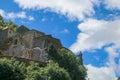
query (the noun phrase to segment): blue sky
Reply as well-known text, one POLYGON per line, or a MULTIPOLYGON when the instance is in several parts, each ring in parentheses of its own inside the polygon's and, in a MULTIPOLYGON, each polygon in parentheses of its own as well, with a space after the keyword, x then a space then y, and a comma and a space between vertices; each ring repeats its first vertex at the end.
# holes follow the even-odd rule
POLYGON ((78 54, 81 50, 83 54, 83 56, 84 64, 87 69, 88 77, 91 80, 117 80, 116 78, 120 76, 120 24, 120 1, 118 0, 50 0, 52 1, 46 0, 1 0, 0 3, 0 13, 4 18, 7 21, 11 20, 20 26, 20 25, 24 25, 30 28, 31 29, 35 29, 43 32, 47 34, 51 34, 52 36, 57 38, 60 39, 64 47, 66 47, 70 49, 76 54, 78 54))

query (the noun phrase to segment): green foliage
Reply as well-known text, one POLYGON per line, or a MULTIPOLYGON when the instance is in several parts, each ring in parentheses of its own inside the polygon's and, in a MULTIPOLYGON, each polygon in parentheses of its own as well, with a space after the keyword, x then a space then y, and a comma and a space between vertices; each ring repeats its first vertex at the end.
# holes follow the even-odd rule
POLYGON ((60 57, 58 53, 57 55, 57 51, 52 44, 51 46, 50 44, 48 52, 49 54, 49 58, 55 61, 59 59, 60 59, 60 57))
POLYGON ((2 16, 0 14, 0 29, 3 29, 4 27, 4 21, 2 16))
POLYGON ((26 78, 25 80, 45 80, 43 76, 42 76, 40 72, 40 68, 38 64, 33 62, 32 62, 29 64, 31 65, 26 68, 27 69, 26 78))
POLYGON ((25 80, 71 80, 69 75, 67 71, 65 69, 61 68, 60 68, 58 64, 53 62, 49 63, 46 67, 38 67, 40 66, 36 63, 34 63, 32 62, 30 66, 27 67, 27 71, 26 78, 25 80))
POLYGON ((5 22, 5 26, 9 27, 11 30, 15 32, 17 28, 17 26, 14 22, 10 21, 9 22, 5 22))
MULTIPOLYGON (((83 65, 79 65, 78 61, 76 57, 72 52, 65 49, 61 49, 61 51, 60 49, 58 54, 58 51, 56 55, 51 55, 54 56, 58 56, 60 57, 55 57, 54 60, 56 62, 51 61, 47 64, 48 65, 44 67, 40 67, 38 63, 31 62, 29 66, 25 66, 25 64, 19 62, 14 59, 8 59, 4 58, 0 59, 0 80, 85 80, 86 74, 86 70, 84 66, 83 65)), ((53 50, 54 52, 54 49, 53 50)), ((52 53, 52 50, 51 51, 52 53)))
POLYGON ((54 63, 53 61, 51 62, 47 65, 48 66, 42 69, 41 70, 43 76, 44 74, 44 78, 46 75, 47 80, 71 80, 68 72, 64 69, 59 67, 60 66, 56 63, 54 63))
POLYGON ((19 61, 15 61, 15 59, 9 59, 9 60, 5 58, 1 58, 3 59, 0 59, 0 80, 22 80, 25 78, 24 71, 25 73, 24 69, 25 71, 25 65, 22 63, 17 62, 19 61))
POLYGON ((83 66, 81 64, 78 68, 78 72, 77 70, 78 75, 77 76, 78 80, 85 80, 86 75, 87 77, 87 71, 86 73, 87 69, 83 66), (80 75, 80 76, 79 77, 79 75, 80 75))
POLYGON ((54 47, 52 46, 51 45, 49 52, 50 58, 57 62, 58 62, 59 66, 62 67, 67 70, 70 75, 71 79, 74 80, 85 80, 86 75, 87 75, 85 67, 82 66, 84 65, 79 65, 79 60, 72 52, 68 50, 63 48, 63 49, 56 51, 54 47))
POLYGON ((71 80, 69 75, 67 71, 64 69, 59 67, 59 66, 56 62, 55 64, 52 60, 46 67, 40 67, 38 63, 31 62, 29 66, 25 66, 25 64, 23 63, 21 63, 17 61, 14 59, 9 59, 4 58, 0 59, 0 80, 71 80))
POLYGON ((4 29, 6 27, 10 28, 11 30, 15 32, 17 28, 17 25, 13 22, 11 21, 5 22, 2 16, 0 16, 0 30, 4 29))
POLYGON ((64 67, 68 71, 72 79, 72 80, 85 80, 85 77, 86 77, 86 69, 81 67, 80 68, 78 63, 77 57, 72 52, 65 49, 62 49, 59 51, 60 58, 58 62, 61 67, 64 67), (81 68, 82 68, 82 69, 81 68), (81 71, 82 70, 82 71, 81 71))

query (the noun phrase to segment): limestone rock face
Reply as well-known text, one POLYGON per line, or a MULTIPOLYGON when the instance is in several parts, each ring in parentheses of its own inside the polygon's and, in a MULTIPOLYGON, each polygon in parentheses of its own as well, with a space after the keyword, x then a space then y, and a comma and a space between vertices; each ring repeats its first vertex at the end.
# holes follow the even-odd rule
POLYGON ((7 28, 3 30, 0 30, 0 43, 4 43, 5 42, 10 38, 13 36, 13 31, 8 28, 7 28))
POLYGON ((9 29, 8 28, 4 30, 0 31, 0 43, 4 44, 2 45, 9 44, 7 49, 5 50, 2 49, 2 46, 0 46, 0 50, 6 51, 7 52, 3 54, 6 56, 10 56, 22 58, 38 61, 43 62, 47 62, 48 60, 48 54, 46 50, 48 49, 51 44, 57 49, 58 49, 62 48, 62 44, 61 43, 58 39, 54 38, 50 35, 46 35, 43 33, 36 30, 28 30, 28 28, 24 28, 26 27, 22 28, 18 28, 20 29, 18 31, 20 32, 15 31, 17 32, 13 32, 9 29), (22 33, 23 32, 25 33, 22 33))
POLYGON ((7 52, 7 56, 20 57, 21 55, 21 58, 24 51, 25 51, 25 47, 22 45, 14 45, 12 44, 9 48, 7 52))
POLYGON ((48 55, 45 51, 45 50, 38 47, 37 47, 33 49, 33 52, 34 54, 32 58, 34 59, 32 60, 36 60, 37 57, 37 61, 38 60, 42 62, 47 62, 48 60, 48 55))

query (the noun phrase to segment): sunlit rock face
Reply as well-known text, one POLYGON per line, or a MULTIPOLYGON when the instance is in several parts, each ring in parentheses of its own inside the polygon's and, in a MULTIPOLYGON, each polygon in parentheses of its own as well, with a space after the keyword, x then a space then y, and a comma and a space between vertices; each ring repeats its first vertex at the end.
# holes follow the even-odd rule
POLYGON ((48 60, 48 54, 46 50, 48 50, 48 49, 51 44, 57 49, 58 49, 62 48, 62 44, 61 43, 58 39, 54 38, 50 35, 46 35, 43 33, 36 30, 30 30, 27 28, 23 27, 19 27, 17 31, 15 32, 14 32, 8 28, 7 28, 4 30, 0 31, 0 42, 2 45, 1 47, 0 45, 0 49, 2 50, 4 56, 10 56, 22 58, 38 61, 45 62, 49 61, 48 60), (7 45, 7 46, 5 49, 4 46, 7 45), (2 48, 3 45, 3 49, 2 48))

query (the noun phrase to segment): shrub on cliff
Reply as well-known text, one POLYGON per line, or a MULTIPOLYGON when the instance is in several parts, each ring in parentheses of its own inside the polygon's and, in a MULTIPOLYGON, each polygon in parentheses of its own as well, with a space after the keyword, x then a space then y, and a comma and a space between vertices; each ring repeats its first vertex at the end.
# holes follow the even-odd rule
POLYGON ((49 54, 50 58, 58 63, 60 67, 61 67, 67 70, 70 75, 71 79, 74 80, 85 80, 87 74, 86 69, 83 65, 79 65, 79 60, 78 59, 71 51, 64 48, 57 51, 58 50, 54 50, 56 49, 51 45, 49 50, 49 54))

